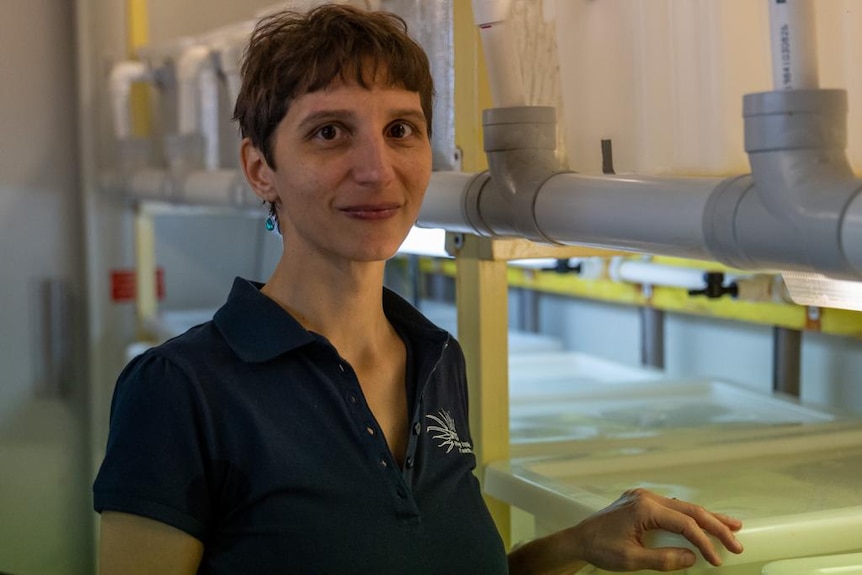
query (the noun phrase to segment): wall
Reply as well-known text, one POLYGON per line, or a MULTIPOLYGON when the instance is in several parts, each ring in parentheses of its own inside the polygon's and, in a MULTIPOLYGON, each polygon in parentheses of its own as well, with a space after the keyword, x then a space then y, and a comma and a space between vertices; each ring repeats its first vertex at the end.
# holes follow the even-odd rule
POLYGON ((86 442, 86 362, 82 220, 79 178, 74 3, 49 0, 18 1, 1 0, 0 9, 0 71, 0 217, 0 437, 0 571, 36 575, 62 575, 92 572, 89 532, 89 481, 86 442), (59 316, 66 357, 52 356, 46 347, 49 314, 42 289, 47 280, 64 286, 65 306, 59 316))

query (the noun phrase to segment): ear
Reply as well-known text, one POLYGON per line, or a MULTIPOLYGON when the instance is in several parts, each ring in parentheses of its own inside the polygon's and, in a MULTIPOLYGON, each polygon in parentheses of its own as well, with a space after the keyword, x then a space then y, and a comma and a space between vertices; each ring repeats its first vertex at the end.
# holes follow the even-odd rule
POLYGON ((243 138, 240 147, 240 162, 246 178, 254 193, 262 200, 268 202, 276 202, 278 198, 274 171, 269 165, 262 152, 254 146, 249 138, 243 138))

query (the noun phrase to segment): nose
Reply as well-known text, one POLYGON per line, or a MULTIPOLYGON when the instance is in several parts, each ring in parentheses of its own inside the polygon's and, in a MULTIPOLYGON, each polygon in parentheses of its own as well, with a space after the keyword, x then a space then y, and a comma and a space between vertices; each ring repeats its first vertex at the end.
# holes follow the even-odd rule
POLYGON ((385 184, 394 177, 394 168, 392 152, 383 135, 377 134, 371 134, 357 140, 353 156, 353 171, 354 177, 358 183, 373 185, 385 184))

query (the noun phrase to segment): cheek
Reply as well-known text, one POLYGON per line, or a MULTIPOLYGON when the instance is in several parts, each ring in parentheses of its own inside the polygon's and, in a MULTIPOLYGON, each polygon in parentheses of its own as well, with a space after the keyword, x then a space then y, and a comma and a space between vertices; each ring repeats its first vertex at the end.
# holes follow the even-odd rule
POLYGON ((410 183, 410 187, 414 191, 414 195, 418 195, 421 199, 424 195, 430 179, 432 168, 432 162, 430 152, 426 157, 416 158, 411 162, 407 162, 405 173, 410 183))
POLYGON ((279 197, 285 208, 293 213, 307 212, 311 207, 311 202, 321 195, 317 191, 325 183, 320 177, 307 170, 303 164, 298 164, 286 168, 279 182, 279 197))

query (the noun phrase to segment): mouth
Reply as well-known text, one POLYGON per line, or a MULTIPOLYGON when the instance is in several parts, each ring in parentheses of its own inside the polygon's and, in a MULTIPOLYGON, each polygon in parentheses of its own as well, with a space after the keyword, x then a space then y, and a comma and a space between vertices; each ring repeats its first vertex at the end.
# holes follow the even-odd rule
POLYGON ((360 205, 341 208, 340 211, 351 218, 363 220, 376 220, 387 219, 395 215, 399 211, 400 206, 396 204, 381 204, 377 205, 360 205))

